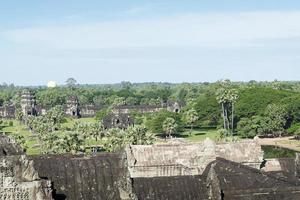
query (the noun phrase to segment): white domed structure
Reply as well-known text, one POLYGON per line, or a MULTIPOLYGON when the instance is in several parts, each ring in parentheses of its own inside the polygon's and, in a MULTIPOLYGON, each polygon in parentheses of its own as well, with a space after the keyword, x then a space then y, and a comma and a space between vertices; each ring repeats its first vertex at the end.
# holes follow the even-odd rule
POLYGON ((53 88, 57 87, 57 83, 54 81, 49 81, 47 85, 48 88, 53 88))

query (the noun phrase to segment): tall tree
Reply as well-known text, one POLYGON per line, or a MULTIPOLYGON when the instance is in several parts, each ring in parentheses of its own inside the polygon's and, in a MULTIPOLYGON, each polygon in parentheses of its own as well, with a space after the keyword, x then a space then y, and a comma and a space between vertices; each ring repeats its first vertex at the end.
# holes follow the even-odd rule
POLYGON ((76 86, 77 82, 74 78, 68 78, 66 81, 67 86, 71 88, 74 88, 76 86))
POLYGON ((236 89, 234 89, 232 84, 230 80, 219 81, 219 88, 217 89, 216 96, 217 101, 221 104, 222 108, 222 112, 223 122, 224 129, 229 130, 231 129, 233 133, 234 129, 234 118, 235 104, 238 98, 238 93, 236 89), (231 115, 231 120, 230 117, 230 113, 231 115))
POLYGON ((176 131, 177 125, 175 119, 171 118, 167 118, 163 123, 163 130, 165 131, 166 135, 167 136, 165 137, 166 139, 168 134, 169 138, 171 138, 171 134, 172 134, 176 131))
POLYGON ((196 122, 198 121, 199 117, 197 111, 195 109, 192 109, 188 110, 185 114, 185 119, 188 124, 189 126, 190 124, 190 136, 193 130, 193 128, 196 122))

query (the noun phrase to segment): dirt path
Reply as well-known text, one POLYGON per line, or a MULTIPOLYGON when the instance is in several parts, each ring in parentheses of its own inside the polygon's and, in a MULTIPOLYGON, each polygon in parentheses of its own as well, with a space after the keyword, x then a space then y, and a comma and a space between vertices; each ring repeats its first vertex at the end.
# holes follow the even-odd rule
POLYGON ((259 144, 264 145, 272 145, 281 147, 293 150, 300 151, 300 141, 298 140, 294 140, 292 136, 288 137, 274 138, 266 138, 258 139, 259 144))

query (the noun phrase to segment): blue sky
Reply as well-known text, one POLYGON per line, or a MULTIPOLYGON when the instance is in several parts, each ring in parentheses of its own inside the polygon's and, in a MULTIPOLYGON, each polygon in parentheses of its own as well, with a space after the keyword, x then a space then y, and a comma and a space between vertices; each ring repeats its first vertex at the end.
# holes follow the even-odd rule
POLYGON ((62 84, 68 77, 74 77, 80 83, 113 83, 125 80, 133 82, 164 81, 171 82, 188 82, 211 81, 227 78, 234 80, 300 80, 300 74, 300 7, 300 2, 295 0, 184 0, 112 0, 108 1, 100 0, 23 0, 0 1, 0 82, 14 83, 18 85, 45 85, 50 79, 62 84))

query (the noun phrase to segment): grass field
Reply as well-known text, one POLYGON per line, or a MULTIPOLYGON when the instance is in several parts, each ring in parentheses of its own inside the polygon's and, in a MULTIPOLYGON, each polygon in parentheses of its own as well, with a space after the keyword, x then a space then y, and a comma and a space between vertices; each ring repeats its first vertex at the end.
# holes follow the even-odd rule
POLYGON ((209 138, 213 140, 216 140, 218 136, 217 130, 215 129, 196 129, 198 130, 193 130, 191 134, 190 135, 190 131, 186 131, 183 133, 182 133, 180 137, 184 138, 189 141, 194 142, 202 141, 206 139, 207 138, 209 138))
MULTIPOLYGON (((189 142, 199 142, 203 141, 207 138, 209 138, 215 141, 217 140, 218 136, 217 130, 212 128, 213 129, 196 129, 191 132, 193 133, 190 133, 190 130, 186 130, 183 132, 172 135, 172 137, 176 138, 180 138, 184 139, 189 142)), ((163 140, 165 136, 164 134, 157 134, 158 137, 160 142, 164 142, 163 140)))

